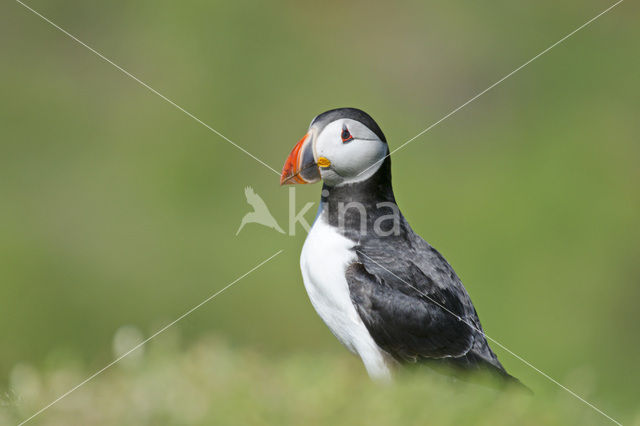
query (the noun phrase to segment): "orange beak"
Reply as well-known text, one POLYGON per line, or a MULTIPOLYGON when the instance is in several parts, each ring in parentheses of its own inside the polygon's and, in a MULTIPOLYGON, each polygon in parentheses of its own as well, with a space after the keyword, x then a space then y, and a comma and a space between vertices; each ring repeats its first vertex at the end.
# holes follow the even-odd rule
POLYGON ((280 180, 280 185, 293 184, 304 184, 317 182, 320 178, 320 171, 314 158, 313 151, 312 135, 308 132, 293 148, 286 161, 283 168, 280 180))

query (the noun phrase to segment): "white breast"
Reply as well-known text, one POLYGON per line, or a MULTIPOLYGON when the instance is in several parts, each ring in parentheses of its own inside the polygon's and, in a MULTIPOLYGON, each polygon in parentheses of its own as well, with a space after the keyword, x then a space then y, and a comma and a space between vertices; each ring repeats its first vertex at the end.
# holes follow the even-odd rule
POLYGON ((319 215, 307 237, 301 253, 301 268, 305 287, 312 304, 319 315, 339 341, 351 351, 361 357, 370 376, 374 378, 390 379, 390 372, 388 365, 390 358, 375 342, 364 325, 351 300, 345 274, 346 267, 357 257, 351 249, 355 244, 325 222, 323 215, 319 215))

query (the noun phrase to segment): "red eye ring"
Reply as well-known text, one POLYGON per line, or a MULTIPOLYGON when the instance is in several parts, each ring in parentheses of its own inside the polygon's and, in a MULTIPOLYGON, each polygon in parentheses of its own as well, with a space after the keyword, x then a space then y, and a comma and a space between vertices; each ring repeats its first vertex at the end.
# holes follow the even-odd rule
POLYGON ((342 142, 345 143, 350 141, 354 139, 352 135, 351 135, 349 131, 346 127, 344 128, 343 129, 341 135, 342 142))

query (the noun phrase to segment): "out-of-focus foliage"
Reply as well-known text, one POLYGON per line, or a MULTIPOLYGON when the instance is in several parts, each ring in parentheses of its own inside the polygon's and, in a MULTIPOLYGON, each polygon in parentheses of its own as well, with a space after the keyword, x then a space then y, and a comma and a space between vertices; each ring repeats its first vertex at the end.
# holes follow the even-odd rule
MULTIPOLYGON (((222 341, 208 337, 202 339, 185 350, 162 344, 150 344, 147 352, 133 363, 120 364, 62 400, 46 413, 32 420, 33 425, 125 425, 240 424, 263 425, 413 425, 438 424, 513 425, 604 424, 603 418, 571 402, 572 397, 558 388, 533 395, 514 389, 499 391, 487 386, 470 385, 424 369, 401 375, 390 385, 372 383, 358 365, 359 361, 348 356, 289 354, 276 357, 266 357, 258 352, 233 349, 222 341)), ((11 424, 25 418, 83 379, 87 373, 74 364, 63 364, 54 370, 41 373, 27 365, 17 365, 12 374, 14 391, 22 396, 12 400, 0 412, 0 424, 11 424)), ((578 386, 576 390, 587 395, 590 389, 578 386)), ((639 412, 635 424, 640 424, 639 412)))
MULTIPOLYGON (((550 422, 599 422, 603 418, 575 399, 555 396, 556 387, 501 349, 494 348, 507 369, 537 392, 532 403, 484 394, 476 398, 422 374, 390 389, 371 386, 312 310, 302 286, 297 259, 305 234, 300 225, 294 238, 250 223, 235 237, 242 216, 250 210, 243 193, 249 185, 263 198, 282 227, 287 230, 289 191, 277 186, 279 177, 13 1, 1 3, 0 15, 0 390, 12 393, 10 374, 26 364, 43 383, 43 392, 26 399, 19 418, 112 359, 111 337, 125 324, 132 324, 147 336, 280 249, 285 252, 182 321, 184 352, 159 355, 126 372, 105 372, 93 388, 79 389, 69 404, 106 424, 111 411, 94 392, 110 393, 113 404, 132 404, 129 391, 167 413, 194 405, 200 419, 219 416, 296 422, 308 410, 313 421, 356 418, 357 408, 373 409, 379 422, 410 416, 415 407, 455 423, 458 404, 478 413, 472 423, 498 419, 502 403, 521 421, 539 407, 550 422), (239 358, 195 345, 201 335, 212 332, 225 337, 239 358), (193 365, 215 369, 176 384, 190 358, 208 356, 193 365), (233 395, 225 395, 221 383, 236 382, 233 395), (392 400, 398 409, 385 414, 385 399, 392 400), (182 405, 180 391, 195 393, 182 405)), ((640 255, 640 119, 639 5, 628 0, 392 156, 397 202, 416 231, 441 251, 463 279, 488 334, 552 376, 576 384, 599 407, 621 421, 631 421, 637 410, 640 255)), ((472 2, 354 2, 86 1, 53 2, 29 0, 31 6, 278 170, 314 115, 337 106, 359 106, 377 119, 393 149, 607 7, 602 1, 472 2)), ((320 198, 318 185, 296 188, 297 207, 320 198)))

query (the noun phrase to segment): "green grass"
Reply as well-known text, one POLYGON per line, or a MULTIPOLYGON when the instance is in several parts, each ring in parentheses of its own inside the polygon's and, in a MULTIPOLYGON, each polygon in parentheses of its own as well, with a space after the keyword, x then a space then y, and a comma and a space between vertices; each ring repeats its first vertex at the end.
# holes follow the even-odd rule
MULTIPOLYGON (((429 424, 522 425, 572 424, 593 425, 609 423, 606 419, 559 388, 553 387, 531 395, 517 389, 497 390, 490 387, 458 381, 424 368, 401 371, 392 384, 372 383, 357 358, 345 354, 290 354, 278 357, 267 357, 256 351, 234 348, 218 338, 204 338, 181 351, 176 340, 164 335, 100 375, 32 420, 33 425, 174 425, 199 424, 306 425, 421 425, 429 424)), ((90 372, 66 360, 57 368, 41 371, 26 365, 17 365, 12 373, 12 388, 0 410, 0 424, 14 424, 26 418, 84 379, 90 372)), ((588 398, 588 388, 574 389, 588 398)), ((640 410, 633 424, 640 424, 640 410)))

